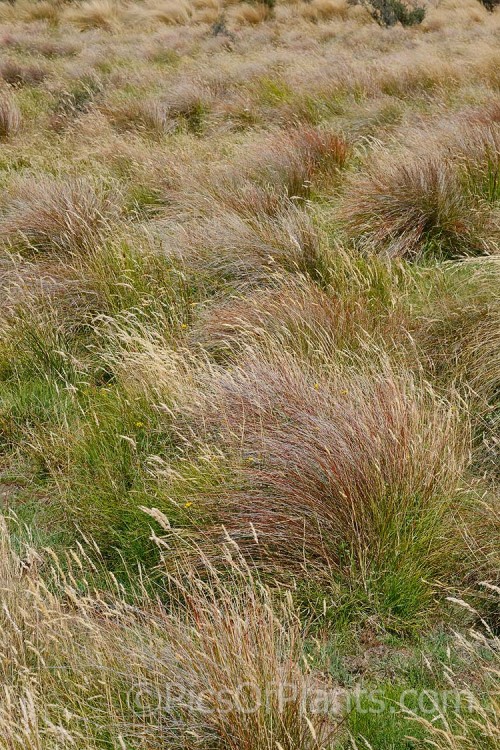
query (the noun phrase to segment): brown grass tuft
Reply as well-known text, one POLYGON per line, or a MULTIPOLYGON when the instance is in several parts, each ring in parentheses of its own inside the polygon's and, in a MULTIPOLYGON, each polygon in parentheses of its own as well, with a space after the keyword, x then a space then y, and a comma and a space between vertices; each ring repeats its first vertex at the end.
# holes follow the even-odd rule
POLYGON ((76 25, 80 30, 99 29, 107 31, 112 31, 117 28, 119 21, 118 3, 114 0, 90 0, 69 7, 66 12, 66 16, 68 20, 76 25))
POLYGON ((19 130, 21 123, 21 114, 18 106, 13 98, 4 94, 0 99, 0 138, 4 139, 12 135, 16 135, 19 130))
POLYGON ((38 65, 24 65, 12 59, 6 60, 0 65, 0 76, 9 84, 13 86, 20 86, 27 85, 31 86, 41 84, 46 75, 46 70, 42 67, 38 65))
POLYGON ((263 2, 259 2, 252 4, 243 2, 233 6, 230 10, 229 19, 239 25, 256 25, 268 20, 271 16, 271 9, 263 2))
POLYGON ((252 177, 271 185, 279 191, 284 189, 290 197, 308 197, 314 184, 323 181, 331 181, 346 164, 350 150, 347 141, 338 134, 312 127, 303 126, 292 130, 273 134, 258 142, 243 159, 242 168, 252 177))
POLYGON ((243 215, 233 210, 220 208, 217 217, 189 222, 171 230, 172 240, 166 242, 191 270, 195 270, 203 276, 207 274, 214 279, 229 280, 240 288, 261 283, 266 285, 276 271, 284 270, 295 273, 302 273, 319 280, 323 274, 325 249, 308 214, 292 203, 284 201, 278 211, 272 216, 261 213, 243 215))
POLYGON ((114 195, 108 190, 84 178, 74 177, 63 179, 47 177, 40 179, 21 178, 14 182, 6 200, 6 204, 0 222, 0 236, 4 242, 24 245, 39 251, 63 251, 69 253, 80 252, 94 247, 96 242, 106 234, 119 217, 119 208, 114 195))
POLYGON ((259 289, 244 297, 236 297, 209 307, 193 330, 191 336, 192 341, 216 357, 228 354, 234 356, 245 346, 260 347, 266 351, 287 350, 310 362, 324 362, 341 356, 344 349, 355 349, 364 332, 371 328, 372 318, 367 308, 363 307, 364 300, 339 296, 331 291, 327 292, 305 277, 297 276, 291 278, 278 275, 274 284, 264 289, 259 289))
POLYGON ((183 0, 150 0, 145 4, 145 9, 150 13, 151 17, 155 21, 169 25, 184 24, 189 22, 192 13, 191 4, 183 0))
POLYGON ((440 156, 397 155, 380 159, 374 163, 367 173, 356 175, 347 186, 342 212, 348 231, 361 245, 389 255, 415 258, 427 253, 445 257, 472 255, 495 251, 495 226, 486 207, 473 196, 468 195, 456 169, 440 156))
POLYGON ((248 555, 282 576, 306 571, 309 576, 329 577, 333 572, 348 577, 353 568, 368 578, 377 571, 404 569, 417 586, 422 576, 429 580, 446 572, 459 536, 454 528, 460 514, 459 489, 464 466, 466 437, 454 408, 438 398, 431 388, 405 374, 398 375, 382 362, 377 370, 343 374, 332 368, 321 375, 278 351, 265 358, 250 351, 238 369, 220 378, 215 406, 217 420, 234 450, 241 452, 243 488, 218 496, 214 511, 226 530, 248 555))
POLYGON ((301 14, 307 19, 313 21, 320 21, 334 19, 342 20, 343 21, 347 19, 349 11, 349 4, 347 0, 314 0, 301 6, 301 14))

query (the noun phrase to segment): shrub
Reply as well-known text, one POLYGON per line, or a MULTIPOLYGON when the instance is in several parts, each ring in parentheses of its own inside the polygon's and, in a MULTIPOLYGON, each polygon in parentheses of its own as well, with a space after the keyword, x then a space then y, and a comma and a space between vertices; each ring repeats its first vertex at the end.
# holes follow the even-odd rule
POLYGON ((479 0, 482 4, 489 12, 493 12, 500 4, 500 0, 479 0))
POLYGON ((21 122, 21 113, 15 101, 10 97, 4 95, 0 99, 0 138, 3 139, 16 134, 19 130, 21 122))
POLYGON ((354 5, 360 2, 367 7, 371 15, 380 25, 389 27, 401 22, 402 26, 411 26, 419 24, 425 19, 425 8, 421 6, 410 7, 400 0, 354 0, 354 5))

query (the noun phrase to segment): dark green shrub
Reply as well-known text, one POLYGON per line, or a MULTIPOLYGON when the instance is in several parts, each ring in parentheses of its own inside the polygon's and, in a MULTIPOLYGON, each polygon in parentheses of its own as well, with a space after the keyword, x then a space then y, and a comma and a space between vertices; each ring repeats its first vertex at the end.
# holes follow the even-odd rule
POLYGON ((482 4, 489 12, 493 12, 496 8, 500 6, 500 0, 479 0, 482 4))
MULTIPOLYGON (((425 9, 420 6, 416 6, 410 7, 400 0, 353 0, 353 4, 361 4, 365 6, 379 25, 388 27, 393 26, 399 22, 404 26, 411 26, 419 24, 424 20, 425 14, 425 9)), ((500 0, 493 0, 497 2, 500 0)))

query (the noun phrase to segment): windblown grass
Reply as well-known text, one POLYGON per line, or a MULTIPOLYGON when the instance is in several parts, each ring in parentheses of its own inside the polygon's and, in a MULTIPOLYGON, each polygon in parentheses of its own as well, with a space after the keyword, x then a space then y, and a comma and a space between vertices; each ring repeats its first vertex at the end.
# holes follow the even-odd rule
POLYGON ((429 582, 452 572, 454 555, 459 553, 459 525, 464 522, 459 490, 466 458, 467 432, 457 416, 457 407, 440 400, 429 386, 381 366, 381 370, 347 375, 333 370, 319 374, 279 355, 267 360, 249 352, 237 370, 221 378, 215 411, 233 449, 241 451, 243 488, 213 499, 223 528, 253 560, 261 558, 265 567, 278 575, 304 575, 324 581, 331 577, 357 578, 368 586, 380 586, 381 606, 396 616, 410 617, 429 605, 429 582))
POLYGON ((490 750, 497 741, 498 713, 495 696, 499 569, 499 437, 500 55, 500 11, 476 0, 426 0, 422 24, 382 26, 373 18, 373 4, 331 0, 18 0, 0 3, 0 512, 6 520, 0 532, 0 745, 3 750, 344 750, 365 747, 399 750, 426 746, 490 750), (474 698, 470 713, 429 702, 424 690, 469 689, 474 698), (332 687, 336 705, 325 713, 299 695, 319 697, 332 687), (250 713, 244 710, 257 689, 266 700, 250 713), (377 713, 365 689, 378 691, 384 707, 377 713), (404 713, 400 695, 417 690, 404 713))

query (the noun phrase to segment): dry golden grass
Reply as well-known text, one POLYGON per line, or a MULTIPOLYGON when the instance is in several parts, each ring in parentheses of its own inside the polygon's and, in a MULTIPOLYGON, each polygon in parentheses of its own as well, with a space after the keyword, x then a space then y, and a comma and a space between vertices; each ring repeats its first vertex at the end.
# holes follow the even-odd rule
MULTIPOLYGON (((88 558, 74 553, 64 571, 47 549, 45 562, 34 549, 26 548, 21 556, 12 551, 3 519, 0 577, 3 595, 0 644, 2 656, 1 675, 5 699, 0 709, 0 736, 6 747, 18 750, 58 747, 99 748, 102 733, 141 748, 167 746, 186 750, 199 747, 199 737, 232 750, 263 750, 275 746, 306 750, 330 746, 329 738, 336 733, 336 721, 308 715, 307 690, 314 685, 312 673, 303 662, 301 625, 290 598, 277 596, 257 582, 237 557, 226 556, 226 580, 208 567, 208 581, 186 576, 186 571, 167 583, 174 601, 170 615, 143 591, 131 604, 120 597, 120 586, 111 579, 107 582, 114 590, 113 602, 88 586, 80 591, 75 577, 88 558), (50 588, 41 579, 39 569, 43 562, 49 567, 50 588)), ((153 519, 163 521, 160 513, 151 511, 153 519)))
POLYGON ((87 0, 86 2, 80 3, 73 7, 69 6, 66 12, 67 19, 73 23, 81 30, 96 29, 101 29, 107 31, 111 31, 116 28, 119 20, 119 4, 114 0, 87 0))
POLYGON ((231 21, 238 25, 255 25, 260 24, 267 20, 270 16, 270 8, 264 3, 258 3, 252 4, 244 2, 243 3, 234 5, 230 11, 230 17, 231 21))
POLYGON ((303 5, 301 9, 303 15, 306 19, 316 21, 333 19, 346 20, 349 10, 349 5, 347 0, 312 0, 311 2, 303 5))
POLYGON ((191 10, 190 3, 182 0, 175 0, 164 2, 160 0, 150 0, 145 6, 146 11, 150 13, 153 21, 168 24, 183 24, 189 22, 191 15, 191 10))

